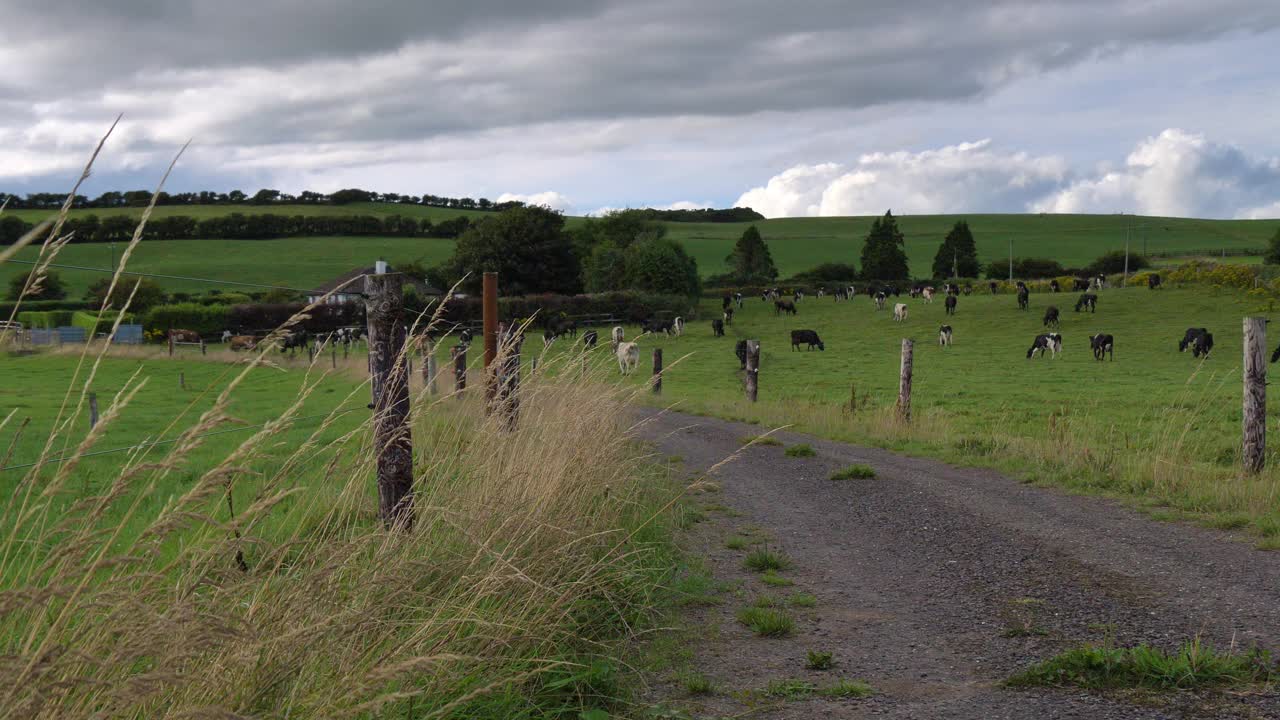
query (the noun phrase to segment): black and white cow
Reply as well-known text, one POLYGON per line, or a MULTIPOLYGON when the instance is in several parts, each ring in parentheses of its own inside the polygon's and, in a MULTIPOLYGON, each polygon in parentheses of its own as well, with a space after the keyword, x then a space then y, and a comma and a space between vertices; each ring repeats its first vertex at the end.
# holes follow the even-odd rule
POLYGON ((956 313, 957 305, 957 296, 948 294, 946 297, 944 302, 945 308, 945 313, 948 315, 953 315, 956 313))
POLYGON ((713 337, 721 337, 725 335, 724 327, 726 323, 721 319, 712 320, 713 337))
POLYGON ((1077 278, 1079 277, 1073 279, 1073 291, 1087 291, 1090 287, 1090 281, 1085 278, 1077 278))
POLYGON ((1059 310, 1054 306, 1049 306, 1044 313, 1043 324, 1046 327, 1050 327, 1059 328, 1059 310))
POLYGON ((1029 291, 1025 284, 1020 284, 1017 290, 1017 302, 1020 310, 1028 310, 1029 306, 1029 291))
MULTIPOLYGON (((1192 350, 1193 356, 1199 358, 1203 356, 1207 356, 1212 349, 1214 343, 1212 334, 1205 328, 1188 328, 1184 334, 1183 338, 1179 343, 1179 351, 1184 352, 1189 346, 1192 350)), ((1272 358, 1276 358, 1275 353, 1272 358)))
POLYGON ((802 289, 796 289, 793 294, 794 302, 798 303, 803 300, 805 295, 802 289))
POLYGON ((583 333, 583 343, 586 348, 595 348, 598 342, 598 333, 594 330, 589 330, 583 333))
POLYGON ((1051 280, 1049 285, 1051 292, 1056 293, 1060 292, 1061 289, 1058 280, 1054 279, 1055 280, 1051 280))
POLYGON ((743 306, 743 294, 740 292, 736 292, 734 297, 736 305, 740 310, 743 306))
POLYGON ((883 292, 878 292, 873 295, 873 299, 877 310, 883 310, 888 296, 883 292))
POLYGON ((674 327, 674 322, 671 320, 663 320, 655 318, 649 320, 642 324, 642 329, 644 333, 654 334, 663 333, 668 335, 672 334, 674 327))
POLYGON ((724 324, 732 324, 734 313, 734 308, 730 307, 725 309, 723 313, 723 320, 724 324))
POLYGON ((967 283, 963 288, 963 295, 967 296, 971 295, 973 291, 973 285, 967 283))
POLYGON ((1093 280, 1094 287, 1098 290, 1104 289, 1107 285, 1106 276, 1102 274, 1098 274, 1093 280))
POLYGON ((1026 357, 1030 359, 1037 354, 1042 357, 1047 349, 1051 354, 1051 358, 1056 358, 1056 355, 1061 352, 1063 343, 1062 336, 1058 333, 1050 333, 1046 334, 1037 335, 1031 347, 1027 352, 1026 357))
POLYGON ((746 368, 747 352, 747 341, 745 339, 736 341, 734 352, 736 356, 739 359, 742 370, 746 368))
POLYGON ((952 326, 948 325, 941 325, 939 333, 939 346, 947 347, 952 344, 953 330, 952 326))
POLYGON ((806 344, 810 352, 815 346, 821 351, 825 351, 825 346, 815 331, 806 329, 804 330, 793 330, 790 334, 793 351, 798 350, 801 344, 806 344))
POLYGON ((1093 354, 1096 360, 1102 361, 1106 355, 1113 361, 1114 357, 1113 349, 1114 339, 1112 335, 1108 334, 1098 334, 1090 336, 1090 342, 1093 354))
POLYGON ((299 349, 305 350, 309 349, 309 336, 306 330, 300 330, 298 331, 290 332, 283 336, 280 349, 282 353, 289 351, 292 355, 292 351, 299 349))
POLYGON ((793 315, 797 315, 797 310, 794 302, 790 301, 776 300, 774 304, 775 306, 775 315, 780 315, 784 312, 793 315))
POLYGON ((1083 309, 1087 309, 1091 312, 1096 312, 1097 295, 1091 293, 1085 293, 1080 296, 1075 306, 1075 311, 1078 312, 1083 309))

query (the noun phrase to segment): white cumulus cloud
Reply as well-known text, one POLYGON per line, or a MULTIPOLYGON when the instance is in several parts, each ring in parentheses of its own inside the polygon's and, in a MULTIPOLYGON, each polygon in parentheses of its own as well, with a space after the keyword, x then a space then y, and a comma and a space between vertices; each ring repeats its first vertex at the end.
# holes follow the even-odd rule
POLYGON ((1148 215, 1170 216, 1262 218, 1280 216, 1280 158, 1269 158, 1251 154, 1236 146, 1211 141, 1203 135, 1176 129, 1166 129, 1158 135, 1141 141, 1119 168, 1101 171, 1094 176, 1080 179, 1034 204, 1032 210, 1057 213, 1126 212, 1148 215))
POLYGON ((770 179, 766 185, 749 190, 738 198, 736 206, 748 206, 769 217, 859 215, 879 214, 889 209, 906 214, 944 213, 1005 210, 1023 205, 1060 186, 1069 173, 1065 160, 1054 156, 1033 156, 1020 152, 1008 152, 997 149, 989 139, 917 152, 880 152, 865 154, 848 166, 834 163, 795 166, 770 179))

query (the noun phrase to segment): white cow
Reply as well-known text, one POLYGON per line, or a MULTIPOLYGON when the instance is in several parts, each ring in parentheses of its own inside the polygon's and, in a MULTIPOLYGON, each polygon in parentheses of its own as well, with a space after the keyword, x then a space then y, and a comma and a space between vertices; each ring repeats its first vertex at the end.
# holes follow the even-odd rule
POLYGON ((898 303, 894 305, 893 317, 895 321, 901 322, 907 320, 908 316, 908 307, 906 304, 898 303))
POLYGON ((673 321, 672 328, 672 332, 675 337, 680 337, 684 329, 685 324, 682 317, 677 316, 673 321))
POLYGON ((615 326, 611 332, 612 344, 615 350, 621 345, 624 339, 624 328, 620 326, 615 326))
POLYGON ((923 298, 926 303, 931 303, 934 295, 934 288, 930 287, 922 288, 921 294, 923 298))
POLYGON ((940 327, 939 336, 939 345, 943 347, 949 346, 952 344, 953 330, 951 325, 944 325, 940 327))
POLYGON ((615 350, 619 365, 621 374, 626 375, 633 371, 638 367, 639 357, 639 351, 638 344, 634 342, 626 342, 618 345, 616 351, 615 350))

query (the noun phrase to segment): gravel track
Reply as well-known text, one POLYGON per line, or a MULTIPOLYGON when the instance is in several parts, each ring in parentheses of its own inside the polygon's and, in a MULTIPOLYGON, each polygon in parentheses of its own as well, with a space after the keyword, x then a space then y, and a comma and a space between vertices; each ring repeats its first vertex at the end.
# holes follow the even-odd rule
MULTIPOLYGON (((1111 634, 1118 644, 1151 643, 1172 648, 1197 634, 1214 645, 1280 647, 1280 554, 1260 551, 1228 533, 1150 520, 1114 502, 1033 487, 986 470, 962 468, 782 431, 775 436, 787 443, 806 442, 818 452, 815 458, 787 458, 780 447, 754 446, 714 473, 722 491, 706 499, 731 508, 690 531, 689 540, 717 580, 737 582, 746 590, 717 607, 689 610, 692 625, 715 630, 696 649, 692 666, 713 678, 721 691, 710 697, 688 698, 672 680, 655 679, 654 694, 705 716, 741 715, 770 718, 871 717, 918 718, 1280 718, 1280 695, 1259 693, 1105 695, 1063 690, 1009 690, 997 685, 1007 675, 1064 649, 1111 634), (794 609, 796 633, 784 639, 759 639, 734 621, 734 613, 761 593, 784 596, 795 590, 814 594, 819 602, 812 610, 794 609), (753 526, 792 559, 793 588, 769 589, 742 567, 743 552, 724 549, 726 536, 753 526), (780 678, 800 678, 821 686, 839 677, 867 680, 878 692, 871 699, 772 701, 747 692, 780 678), (838 665, 828 672, 805 671, 804 658, 808 649, 833 651, 838 665), (877 470, 875 479, 831 481, 830 473, 857 462, 877 470)), ((690 474, 700 473, 741 449, 741 439, 761 433, 761 427, 669 412, 643 410, 635 433, 667 455, 680 456, 690 474)))

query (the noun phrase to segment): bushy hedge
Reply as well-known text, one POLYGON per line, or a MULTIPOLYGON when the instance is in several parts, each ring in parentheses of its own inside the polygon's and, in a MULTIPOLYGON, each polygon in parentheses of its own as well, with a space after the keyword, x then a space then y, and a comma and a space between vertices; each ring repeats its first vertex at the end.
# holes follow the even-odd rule
POLYGON ((39 328, 50 329, 60 327, 70 326, 75 312, 71 310, 48 310, 46 311, 23 311, 18 313, 17 320, 28 328, 39 328))
MULTIPOLYGON (((259 333, 274 330, 306 307, 304 303, 254 303, 222 307, 227 309, 227 328, 234 332, 259 333)), ((297 326, 310 332, 327 332, 343 327, 359 326, 365 324, 364 305, 358 302, 318 306, 310 311, 307 317, 299 322, 297 326)))
POLYGON ((229 305, 206 305, 189 302, 156 306, 147 313, 144 322, 145 330, 164 331, 171 329, 191 330, 203 335, 216 335, 229 327, 229 305))
MULTIPOLYGON (((100 320, 97 311, 74 311, 70 322, 72 326, 84 328, 91 338, 99 329, 105 332, 110 330, 116 319, 118 312, 110 311, 103 313, 100 320)), ((135 322, 135 317, 130 314, 126 314, 122 324, 131 324, 135 322)))
POLYGON ((92 309, 92 304, 82 300, 25 300, 20 303, 9 301, 0 302, 0 320, 7 320, 16 306, 20 306, 19 311, 79 310, 84 309, 92 309))
MULTIPOLYGON (((543 318, 556 316, 611 315, 631 323, 641 322, 654 317, 692 317, 695 309, 693 300, 680 296, 627 292, 573 295, 560 295, 548 294, 499 298, 499 311, 502 318, 519 319, 534 317, 543 318)), ((480 297, 469 296, 465 298, 455 298, 447 303, 441 318, 451 323, 469 323, 482 321, 482 302, 480 297)), ((428 316, 433 312, 433 308, 427 310, 428 316)))

